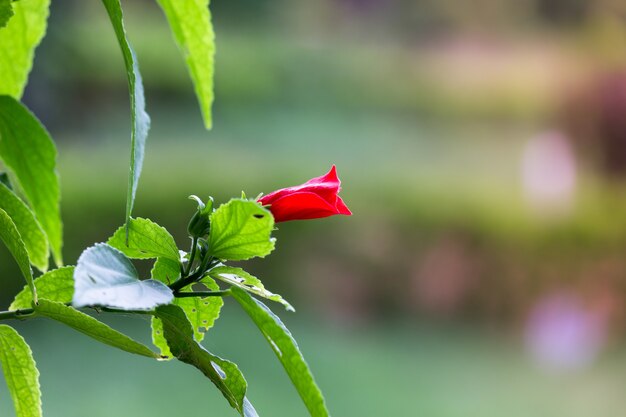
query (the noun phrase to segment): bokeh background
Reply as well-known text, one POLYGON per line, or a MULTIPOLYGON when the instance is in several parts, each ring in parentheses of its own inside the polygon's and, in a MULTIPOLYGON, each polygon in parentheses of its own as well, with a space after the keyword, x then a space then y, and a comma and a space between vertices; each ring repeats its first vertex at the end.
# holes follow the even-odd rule
MULTIPOLYGON (((217 38, 215 128, 205 132, 191 84, 162 14, 153 1, 124 1, 127 31, 139 57, 152 124, 135 213, 166 226, 186 248, 185 226, 196 204, 186 199, 191 193, 223 202, 244 190, 250 196, 306 181, 336 164, 344 187, 342 194, 355 216, 280 224, 277 249, 268 259, 246 264, 273 291, 281 293, 298 308, 295 315, 274 306, 299 341, 335 416, 521 417, 525 416, 614 417, 626 408, 626 307, 626 6, 621 0, 315 0, 213 0, 212 9, 217 38)), ((84 247, 105 240, 123 222, 129 152, 129 106, 122 58, 102 6, 96 1, 53 1, 48 34, 39 48, 25 101, 48 127, 59 147, 66 262, 73 264, 84 247)), ((44 319, 16 325, 31 345, 40 368, 45 413, 48 417, 121 416, 234 416, 218 391, 193 368, 177 363, 155 363, 104 346, 44 319)), ((230 300, 204 343, 211 351, 238 363, 249 381, 249 396, 262 416, 306 416, 306 411, 263 338, 230 300)), ((5 307, 24 283, 5 249, 0 248, 3 288, 0 300, 5 307)), ((149 341, 148 321, 105 316, 101 318, 140 339, 149 341)), ((0 384, 0 416, 13 413, 5 386, 0 384)))

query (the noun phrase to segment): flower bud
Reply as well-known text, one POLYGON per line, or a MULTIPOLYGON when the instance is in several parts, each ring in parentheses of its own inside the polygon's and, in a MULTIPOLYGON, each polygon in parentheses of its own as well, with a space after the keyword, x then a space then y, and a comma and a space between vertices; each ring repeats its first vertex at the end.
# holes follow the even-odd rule
POLYGON ((188 225, 188 232, 191 237, 198 238, 208 235, 210 228, 210 216, 213 210, 213 200, 211 196, 206 204, 198 197, 193 195, 188 198, 198 201, 198 208, 192 217, 188 225))

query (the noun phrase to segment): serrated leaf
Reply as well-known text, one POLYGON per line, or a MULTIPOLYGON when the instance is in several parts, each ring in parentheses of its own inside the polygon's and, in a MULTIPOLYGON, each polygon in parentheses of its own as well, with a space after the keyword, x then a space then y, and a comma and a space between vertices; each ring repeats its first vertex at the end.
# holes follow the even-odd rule
POLYGON ((16 417, 42 417, 40 384, 39 383, 39 373, 32 355, 30 348, 22 337, 12 328, 6 325, 0 325, 0 361, 6 382, 14 404, 15 412, 16 417))
POLYGON ((181 361, 195 367, 211 380, 216 387, 220 390, 231 406, 237 410, 242 416, 249 417, 256 416, 256 412, 245 398, 247 387, 245 379, 235 364, 211 354, 193 339, 193 329, 183 310, 179 307, 174 305, 166 305, 156 308, 156 317, 162 320, 164 335, 173 355, 181 361))
POLYGON ((329 416, 322 393, 316 384, 309 368, 300 351, 296 342, 289 331, 278 317, 271 312, 262 302, 251 297, 246 291, 233 286, 232 295, 240 304, 257 326, 282 364, 312 417, 325 417, 329 416))
POLYGON ((154 264, 151 273, 151 278, 162 282, 167 285, 170 285, 174 282, 179 279, 181 274, 180 263, 166 258, 158 258, 154 264))
POLYGON ((194 84, 196 95, 200 104, 206 128, 210 129, 212 124, 211 107, 214 98, 213 89, 214 60, 215 48, 214 35, 209 8, 209 0, 157 0, 165 14, 176 41, 185 59, 186 64, 194 84))
POLYGON ((263 257, 269 254, 274 248, 275 240, 270 236, 274 226, 274 219, 270 212, 256 202, 240 199, 233 199, 227 203, 220 206, 211 216, 211 228, 209 236, 209 249, 212 256, 219 259, 236 261, 249 259, 255 257, 263 257))
POLYGON ((14 15, 11 4, 12 0, 0 0, 0 28, 3 28, 8 22, 10 18, 14 15))
POLYGON ((41 298, 35 308, 35 310, 38 314, 60 322, 100 342, 120 349, 135 354, 157 359, 158 355, 144 345, 115 330, 94 318, 71 307, 58 302, 51 301, 41 298))
POLYGON ((143 163, 146 139, 150 125, 150 119, 145 110, 145 101, 142 80, 136 55, 128 40, 124 26, 122 8, 119 0, 102 0, 110 19, 124 59, 129 87, 132 126, 131 131, 131 152, 129 182, 126 209, 126 225, 128 229, 139 179, 143 163))
MULTIPOLYGON (((74 266, 68 266, 53 270, 48 272, 35 279, 34 283, 38 296, 51 301, 55 301, 63 303, 68 303, 72 301, 74 290, 74 281, 73 276, 74 270, 74 266)), ((18 293, 8 310, 15 310, 31 308, 32 304, 32 294, 28 286, 18 293)))
POLYGON ((47 237, 41 226, 27 205, 4 184, 0 182, 0 208, 4 210, 12 219, 23 240, 27 250, 31 264, 43 272, 47 271, 48 265, 49 249, 47 237))
POLYGON ((26 0, 12 3, 14 16, 9 20, 6 26, 0 29, 0 44, 2 48, 2 54, 0 54, 0 95, 7 94, 17 99, 21 97, 31 69, 34 56, 35 49, 45 34, 50 0, 26 0))
POLYGON ((5 244, 15 259, 31 291, 31 299, 37 301, 37 294, 34 286, 32 272, 26 248, 22 239, 13 221, 4 210, 0 209, 0 238, 5 244))
POLYGON ((165 258, 178 262, 180 255, 174 239, 166 229, 148 219, 139 218, 129 220, 128 227, 128 242, 126 242, 126 235, 124 227, 120 227, 107 242, 111 246, 119 250, 127 256, 136 259, 165 258))
POLYGON ((154 346, 158 348, 162 357, 167 360, 171 360, 174 356, 171 351, 163 334, 163 325, 162 320, 156 317, 152 317, 151 320, 152 342, 154 346))
MULTIPOLYGON (((213 268, 208 271, 209 276, 227 283, 238 287, 267 299, 280 303, 289 311, 295 311, 295 309, 285 300, 279 295, 266 290, 263 284, 259 279, 240 268, 222 265, 213 268)), ((205 278, 204 277, 202 281, 203 283, 205 278)))
MULTIPOLYGON (((0 157, 8 168, 14 173, 28 201, 47 236, 57 265, 62 265, 62 224, 60 216, 60 196, 58 179, 56 171, 56 148, 48 133, 40 122, 29 110, 16 100, 8 96, 0 96, 0 157)), ((20 1, 15 3, 14 7, 22 3, 29 3, 20 1)), ((5 75, 0 69, 0 80, 5 75)), ((4 45, 0 39, 0 45, 4 45)))
POLYGON ((79 258, 74 273, 75 289, 72 303, 74 307, 95 306, 102 306, 127 310, 150 310, 158 305, 170 303, 173 298, 172 291, 163 283, 151 279, 140 281, 133 265, 125 255, 116 249, 106 244, 100 243, 85 250, 79 258))
MULTIPOLYGON (((197 342, 201 342, 204 338, 206 332, 212 327, 219 316, 222 307, 224 303, 222 297, 183 297, 179 298, 175 298, 172 304, 176 305, 182 308, 194 331, 194 338, 197 342)), ((152 317, 152 338, 154 345, 158 347, 161 351, 162 356, 172 357, 171 352, 163 335, 163 328, 160 318, 152 317)), ((219 287, 215 282, 209 278, 204 278, 203 283, 207 290, 218 291, 219 287)), ((191 289, 181 291, 190 291, 191 289)))

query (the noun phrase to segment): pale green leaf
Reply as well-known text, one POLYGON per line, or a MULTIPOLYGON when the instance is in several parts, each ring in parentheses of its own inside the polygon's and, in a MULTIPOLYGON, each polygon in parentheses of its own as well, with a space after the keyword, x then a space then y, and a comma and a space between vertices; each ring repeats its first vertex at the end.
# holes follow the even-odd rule
MULTIPOLYGON (((212 327, 219 316, 222 307, 224 303, 222 297, 185 297, 175 298, 172 304, 176 305, 182 308, 194 331, 194 339, 199 342, 203 340, 206 332, 212 327)), ((172 357, 171 352, 163 335, 163 330, 161 320, 153 316, 152 323, 152 338, 154 345, 160 349, 163 356, 172 357)), ((209 278, 203 278, 203 285, 196 284, 194 291, 207 290, 218 291, 219 287, 214 281, 209 278)), ((191 288, 183 291, 192 291, 191 288)))
MULTIPOLYGON (((158 258, 155 263, 151 271, 151 278, 157 280, 169 285, 176 281, 180 276, 181 272, 180 267, 180 263, 166 258, 158 258)), ((163 329, 161 320, 153 316, 151 320, 152 339, 153 344, 160 350, 162 357, 171 359, 173 356, 163 335, 163 329)), ((179 299, 174 298, 173 304, 176 304, 179 299)))
POLYGON ((142 80, 136 56, 128 41, 123 21, 123 14, 119 0, 102 0, 109 16, 124 59, 129 87, 131 112, 131 150, 129 183, 126 208, 126 224, 128 229, 139 179, 143 163, 146 139, 150 125, 150 119, 145 110, 145 101, 142 80))
POLYGON ((8 168, 14 173, 39 222, 46 233, 57 265, 62 265, 62 224, 60 216, 60 199, 59 184, 56 169, 56 148, 49 135, 43 126, 32 113, 19 102, 9 96, 0 96, 0 157, 8 168))
POLYGON ((12 219, 23 240, 29 255, 30 263, 44 273, 48 267, 49 248, 47 237, 41 226, 27 205, 4 184, 0 182, 0 208, 4 210, 12 219))
POLYGON ((216 387, 220 390, 231 406, 237 410, 242 416, 249 417, 256 416, 256 412, 245 398, 247 383, 237 366, 233 363, 220 358, 210 353, 193 339, 193 329, 186 315, 180 307, 173 305, 165 305, 157 307, 155 316, 162 320, 164 335, 173 355, 179 360, 195 367, 211 380, 216 387))
POLYGON ((22 337, 12 328, 6 325, 0 325, 0 361, 7 385, 14 404, 15 412, 16 417, 42 417, 41 396, 39 381, 39 373, 32 355, 30 348, 22 337))
POLYGON ((240 199, 233 199, 227 203, 220 206, 211 216, 211 228, 209 236, 209 246, 210 254, 216 258, 226 260, 245 260, 255 257, 263 257, 269 254, 274 248, 275 240, 270 236, 274 226, 274 219, 270 212, 256 202, 240 199))
MULTIPOLYGON (((72 301, 74 290, 74 281, 73 276, 74 270, 74 266, 68 266, 53 270, 48 272, 35 279, 34 283, 38 296, 45 299, 64 303, 68 303, 72 301)), ((27 286, 18 293, 8 310, 15 310, 31 308, 32 304, 32 294, 30 290, 27 286)))
MULTIPOLYGON (((266 290, 263 284, 259 279, 240 268, 223 265, 220 265, 208 271, 209 276, 227 283, 238 287, 267 299, 281 303, 288 311, 295 311, 291 305, 279 295, 266 290)), ((204 282, 205 278, 201 281, 204 282)))
POLYGON ((232 295, 240 304, 260 330, 285 369, 312 417, 328 417, 329 413, 327 409, 321 392, 315 382, 312 374, 300 351, 296 342, 289 331, 277 316, 272 313, 264 304, 250 296, 246 291, 233 286, 232 295))
POLYGON ((126 242, 126 235, 124 227, 120 227, 108 241, 108 244, 124 253, 128 257, 136 259, 165 258, 178 262, 180 257, 178 249, 174 240, 170 233, 164 228, 148 219, 139 218, 129 220, 128 227, 128 242, 126 242))
POLYGON ((8 22, 13 15, 14 15, 11 4, 12 0, 0 0, 0 28, 5 27, 8 22))
POLYGON ((176 261, 166 258, 158 258, 155 263, 151 271, 151 278, 162 282, 167 285, 170 285, 180 278, 181 270, 180 263, 176 261))
POLYGON ((117 331, 105 324, 90 316, 62 303, 47 300, 42 298, 35 307, 35 310, 38 314, 60 322, 100 342, 134 354, 155 358, 160 357, 144 345, 117 331))
POLYGON ((179 47, 185 59, 186 64, 194 84, 196 95, 200 104, 206 128, 210 129, 212 124, 211 107, 214 98, 213 86, 215 44, 214 35, 209 7, 209 0, 156 0, 164 12, 179 47))
POLYGON ((26 85, 33 61, 35 49, 45 34, 50 0, 22 0, 12 3, 14 16, 10 19, 5 27, 0 28, 0 95, 7 94, 19 100, 26 85))
POLYGON ((173 355, 167 343, 163 334, 163 325, 161 319, 155 317, 151 318, 152 341, 153 345, 158 348, 162 357, 168 360, 172 359, 173 355))
POLYGON ((5 244, 15 259, 30 289, 32 299, 37 300, 37 294, 33 282, 33 278, 27 251, 23 241, 14 223, 5 211, 0 208, 0 238, 5 244))
POLYGON ((122 253, 109 245, 100 243, 85 250, 79 258, 74 273, 75 289, 72 303, 75 307, 94 306, 101 306, 129 310, 150 310, 161 304, 166 304, 172 301, 173 297, 172 291, 167 286, 160 282, 152 279, 140 281, 134 267, 128 258, 122 253))

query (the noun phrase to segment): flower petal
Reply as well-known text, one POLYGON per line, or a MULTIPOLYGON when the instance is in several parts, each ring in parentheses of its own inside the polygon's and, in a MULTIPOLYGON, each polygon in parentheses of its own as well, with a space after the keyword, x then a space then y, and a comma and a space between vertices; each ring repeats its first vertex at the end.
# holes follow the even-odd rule
POLYGON ((338 214, 347 215, 352 215, 352 213, 348 207, 345 204, 341 197, 337 196, 336 209, 338 214))
POLYGON ((287 195, 271 203, 270 210, 274 216, 276 222, 321 218, 338 214, 337 209, 315 193, 309 192, 299 192, 287 195))
POLYGON ((331 169, 325 175, 313 178, 301 185, 280 189, 262 197, 257 201, 264 205, 269 205, 276 222, 300 219, 309 219, 326 217, 338 214, 350 215, 352 214, 341 198, 337 194, 340 190, 341 183, 337 175, 336 166, 332 165, 331 169))

